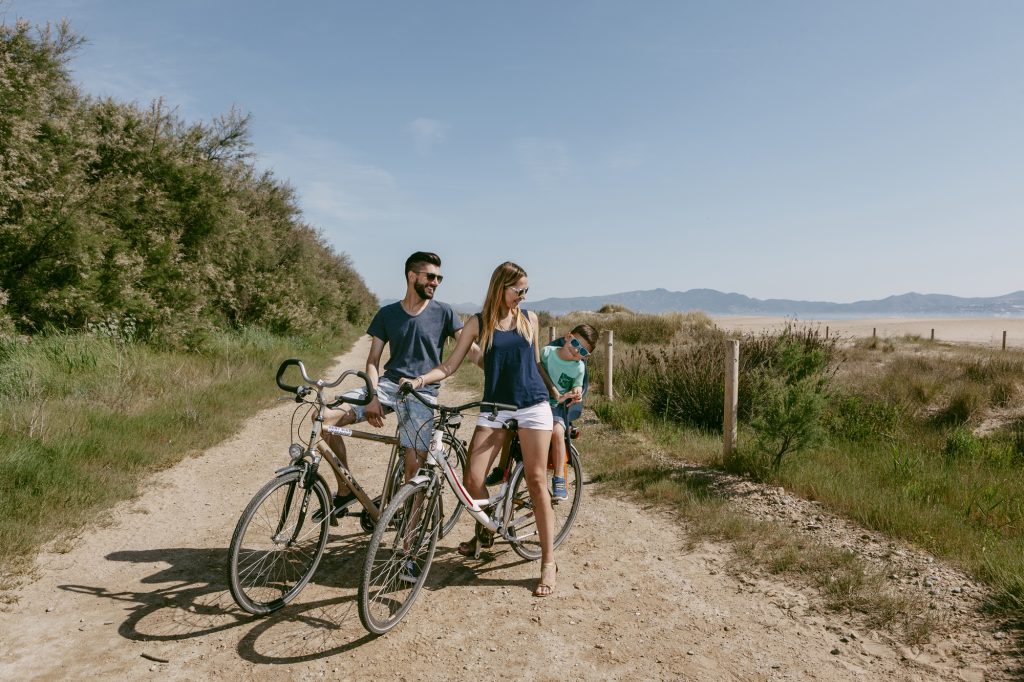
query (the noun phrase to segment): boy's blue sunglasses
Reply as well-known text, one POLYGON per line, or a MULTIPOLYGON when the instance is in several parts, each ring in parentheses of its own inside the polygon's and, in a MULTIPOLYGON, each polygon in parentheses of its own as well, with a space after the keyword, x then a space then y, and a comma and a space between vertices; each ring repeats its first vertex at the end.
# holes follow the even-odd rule
POLYGON ((570 340, 570 345, 580 354, 581 358, 587 357, 590 353, 579 341, 577 338, 573 337, 570 340))

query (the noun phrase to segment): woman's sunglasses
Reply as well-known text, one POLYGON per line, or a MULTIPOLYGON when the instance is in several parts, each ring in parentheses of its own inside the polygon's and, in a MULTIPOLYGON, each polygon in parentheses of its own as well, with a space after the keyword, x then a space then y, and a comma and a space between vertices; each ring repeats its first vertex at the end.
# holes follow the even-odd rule
POLYGON ((529 290, 529 287, 520 288, 516 288, 510 285, 508 286, 518 297, 522 298, 526 296, 529 290))
POLYGON ((572 348, 576 350, 579 354, 581 358, 587 357, 590 353, 577 338, 573 337, 570 340, 570 344, 572 348))

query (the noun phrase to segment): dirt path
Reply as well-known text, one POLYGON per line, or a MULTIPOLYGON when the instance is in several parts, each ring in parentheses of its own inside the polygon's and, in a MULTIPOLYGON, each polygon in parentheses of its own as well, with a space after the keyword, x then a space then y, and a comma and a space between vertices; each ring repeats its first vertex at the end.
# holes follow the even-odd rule
MULTIPOLYGON (((237 436, 154 477, 140 498, 117 507, 105 522, 76 541, 68 553, 42 553, 38 579, 19 590, 19 602, 0 616, 0 679, 160 678, 165 679, 436 679, 440 678, 765 680, 772 679, 998 680, 1007 662, 995 663, 985 640, 951 638, 919 650, 904 649, 876 633, 858 631, 840 617, 820 614, 811 592, 766 578, 736 579, 724 570, 732 559, 727 548, 710 544, 689 551, 679 522, 603 493, 588 483, 578 524, 559 552, 560 572, 556 597, 541 600, 530 596, 540 566, 522 561, 504 544, 478 562, 461 559, 453 548, 472 531, 467 519, 441 542, 426 588, 408 618, 390 635, 374 639, 365 633, 356 614, 356 579, 368 540, 354 519, 343 519, 312 582, 291 606, 267 618, 251 618, 235 607, 224 583, 225 550, 237 518, 251 495, 286 458, 290 405, 284 404, 251 417, 237 436)), ((382 445, 352 446, 356 474, 377 489, 387 453, 382 445)), ((360 366, 367 348, 365 339, 337 363, 339 368, 360 366)), ((471 397, 447 390, 441 400, 452 402, 471 397)))

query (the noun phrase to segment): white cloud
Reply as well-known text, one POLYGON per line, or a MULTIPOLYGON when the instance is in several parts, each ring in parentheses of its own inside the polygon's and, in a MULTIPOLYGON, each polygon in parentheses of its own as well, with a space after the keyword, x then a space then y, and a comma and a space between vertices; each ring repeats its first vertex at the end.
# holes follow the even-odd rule
POLYGON ((417 118, 408 124, 408 129, 413 135, 416 145, 418 151, 425 154, 430 152, 435 144, 444 140, 449 129, 449 125, 442 121, 434 119, 424 118, 417 118))
POLYGON ((552 184, 569 173, 570 166, 569 155, 565 143, 557 138, 524 137, 516 140, 515 145, 518 160, 530 178, 539 184, 547 186, 552 184))
POLYGON ((284 137, 283 150, 261 155, 259 164, 272 170, 277 177, 287 181, 295 187, 307 221, 318 227, 327 228, 336 223, 369 222, 393 220, 401 216, 401 207, 404 203, 393 175, 385 169, 358 160, 353 152, 329 138, 314 136, 305 133, 291 132, 284 137))

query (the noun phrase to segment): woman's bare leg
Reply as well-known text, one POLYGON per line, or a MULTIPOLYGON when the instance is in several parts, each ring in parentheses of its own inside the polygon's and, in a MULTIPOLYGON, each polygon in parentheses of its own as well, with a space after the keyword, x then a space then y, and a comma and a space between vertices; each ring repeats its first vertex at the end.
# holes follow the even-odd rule
POLYGON ((464 484, 468 492, 476 499, 486 498, 488 494, 484 480, 495 458, 500 452, 508 431, 502 428, 492 428, 477 426, 472 437, 469 452, 469 462, 464 471, 464 484))
MULTIPOLYGON (((547 488, 547 466, 549 449, 551 442, 551 431, 520 428, 518 433, 522 448, 526 481, 530 495, 540 537, 542 573, 546 564, 554 564, 553 544, 554 528, 554 518, 551 506, 550 494, 547 488)), ((553 578, 549 575, 546 584, 553 588, 553 578)), ((545 596, 551 592, 547 591, 537 596, 545 596)))

